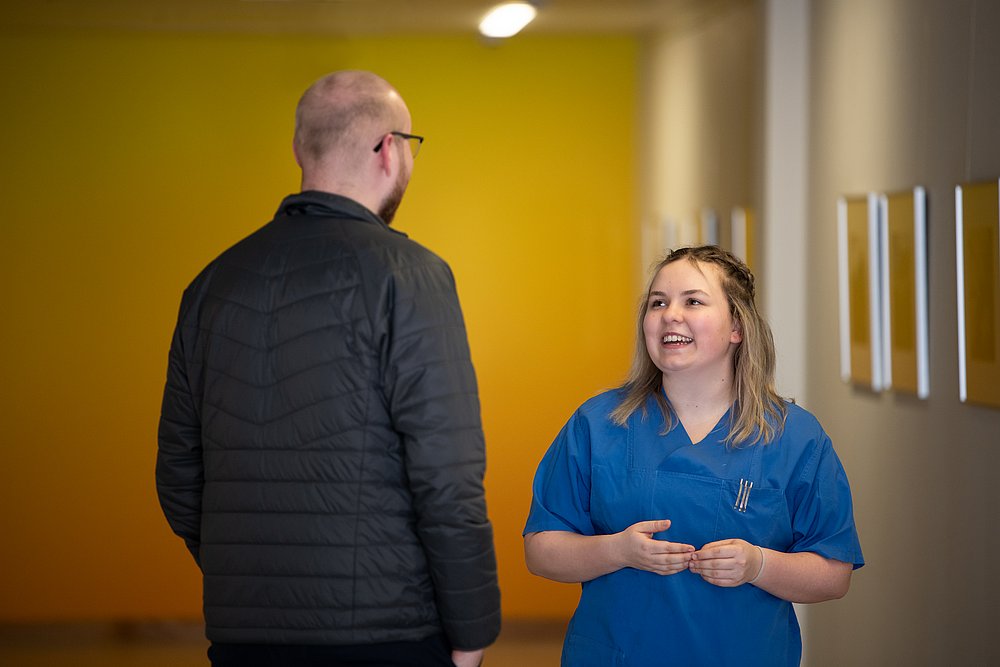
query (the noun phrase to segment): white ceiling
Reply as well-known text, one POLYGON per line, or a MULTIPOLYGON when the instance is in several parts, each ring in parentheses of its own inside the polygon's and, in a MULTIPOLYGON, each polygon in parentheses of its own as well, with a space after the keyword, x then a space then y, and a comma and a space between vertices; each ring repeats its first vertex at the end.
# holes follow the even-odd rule
MULTIPOLYGON (((483 15, 501 0, 17 0, 4 3, 0 11, 0 29, 8 31, 68 29, 95 29, 251 33, 299 33, 361 36, 382 34, 473 33, 483 15)), ((639 33, 649 30, 669 30, 689 25, 728 6, 753 0, 539 0, 539 17, 522 33, 639 33)))

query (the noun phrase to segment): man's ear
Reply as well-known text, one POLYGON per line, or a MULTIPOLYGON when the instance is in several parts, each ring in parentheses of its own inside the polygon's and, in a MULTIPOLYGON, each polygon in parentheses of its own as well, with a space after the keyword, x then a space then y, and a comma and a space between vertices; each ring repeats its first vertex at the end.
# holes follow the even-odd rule
POLYGON ((379 169, 387 175, 391 175, 394 167, 398 168, 395 151, 396 140, 396 136, 388 132, 383 138, 381 149, 377 152, 379 169))

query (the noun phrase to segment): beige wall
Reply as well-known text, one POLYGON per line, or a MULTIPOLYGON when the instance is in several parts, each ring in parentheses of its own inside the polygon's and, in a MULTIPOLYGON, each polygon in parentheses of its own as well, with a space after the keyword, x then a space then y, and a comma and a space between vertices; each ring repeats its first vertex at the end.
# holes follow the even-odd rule
POLYGON ((1000 3, 993 0, 760 0, 680 33, 651 38, 643 51, 642 207, 646 260, 658 251, 655 228, 663 216, 691 215, 698 208, 758 195, 757 182, 766 181, 771 214, 802 202, 798 223, 761 214, 768 253, 757 276, 768 289, 761 297, 783 331, 803 330, 803 355, 779 356, 779 364, 805 358, 801 368, 787 369, 798 399, 817 415, 832 436, 851 480, 867 567, 857 572, 846 599, 807 607, 805 661, 810 667, 841 666, 998 664, 996 602, 1000 597, 1000 569, 995 565, 1000 548, 1000 487, 993 481, 1000 466, 1000 411, 961 404, 958 399, 954 210, 954 186, 960 182, 1000 178, 1000 3), (925 402, 892 392, 877 395, 840 381, 835 203, 839 195, 913 188, 918 184, 928 189, 929 208, 931 396, 925 402), (765 93, 766 147, 782 148, 782 123, 806 145, 790 153, 807 164, 803 178, 781 178, 779 166, 755 144, 754 103, 745 102, 765 93), (789 116, 777 90, 796 88, 780 76, 799 75, 794 63, 769 62, 760 81, 756 69, 759 45, 785 40, 768 58, 794 56, 804 36, 805 100, 789 116), (805 34, 774 34, 796 27, 784 19, 791 10, 805 13, 805 34), (788 256, 803 244, 808 248, 802 261, 788 256), (765 27, 757 11, 766 7, 770 13, 765 27))
POLYGON ((994 0, 816 0, 812 3, 810 193, 807 311, 809 405, 830 432, 851 479, 867 566, 856 573, 851 593, 843 600, 810 608, 808 665, 983 665, 1000 663, 996 613, 1000 590, 1000 543, 998 475, 1000 463, 1000 411, 960 404, 958 394, 955 270, 954 186, 963 181, 1000 178, 1000 4, 994 0), (878 395, 843 384, 838 378, 838 346, 835 214, 838 195, 912 188, 920 184, 928 190, 931 396, 925 401, 891 393, 878 395))
POLYGON ((704 209, 713 209, 719 219, 722 240, 728 243, 730 210, 735 206, 760 208, 759 166, 762 92, 761 69, 761 16, 756 2, 737 1, 685 28, 651 36, 644 43, 641 62, 642 128, 639 145, 642 166, 639 182, 644 244, 643 269, 662 255, 664 248, 699 242, 693 230, 704 209), (673 233, 664 229, 671 224, 673 233))

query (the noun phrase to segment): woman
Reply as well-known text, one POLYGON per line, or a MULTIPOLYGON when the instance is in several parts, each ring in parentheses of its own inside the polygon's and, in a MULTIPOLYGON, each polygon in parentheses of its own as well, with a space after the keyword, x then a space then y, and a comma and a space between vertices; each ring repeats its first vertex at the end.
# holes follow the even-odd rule
POLYGON ((533 573, 559 582, 583 582, 582 597, 569 627, 563 650, 563 665, 799 665, 802 644, 792 604, 841 598, 848 591, 852 570, 863 565, 846 475, 827 435, 812 414, 780 398, 774 390, 774 346, 769 327, 755 308, 753 275, 739 259, 713 245, 672 251, 656 268, 640 311, 635 359, 625 385, 592 398, 577 410, 549 448, 536 472, 531 509, 524 532, 527 565, 533 573))

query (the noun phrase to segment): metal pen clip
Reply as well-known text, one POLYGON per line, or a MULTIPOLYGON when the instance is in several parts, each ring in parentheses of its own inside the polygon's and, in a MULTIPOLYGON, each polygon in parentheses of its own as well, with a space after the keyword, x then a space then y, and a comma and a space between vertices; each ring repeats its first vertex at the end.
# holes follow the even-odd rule
POLYGON ((736 496, 736 501, 734 505, 734 510, 741 512, 746 512, 750 492, 753 486, 753 482, 741 478, 738 492, 736 496))

